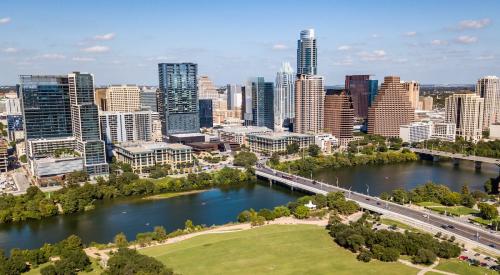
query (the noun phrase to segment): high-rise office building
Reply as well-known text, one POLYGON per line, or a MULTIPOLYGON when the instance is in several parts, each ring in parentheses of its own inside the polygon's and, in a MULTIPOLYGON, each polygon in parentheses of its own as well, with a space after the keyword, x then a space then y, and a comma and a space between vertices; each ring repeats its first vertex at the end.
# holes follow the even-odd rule
POLYGON ((98 106, 98 110, 103 111, 107 111, 107 88, 101 88, 103 87, 99 88, 95 88, 94 103, 98 106))
POLYGON ((227 104, 228 110, 241 110, 242 106, 243 97, 242 96, 242 87, 239 85, 229 84, 228 83, 226 87, 227 97, 227 104))
POLYGON ((366 119, 368 115, 368 108, 374 100, 378 92, 378 80, 370 80, 370 75, 347 75, 345 78, 345 88, 350 94, 352 98, 354 109, 354 113, 355 117, 359 118, 366 119))
POLYGON ((433 97, 429 96, 420 96, 419 99, 418 110, 431 111, 433 108, 433 97))
POLYGON ((324 131, 330 133, 337 138, 342 139, 349 139, 353 137, 354 111, 351 98, 347 91, 345 90, 326 89, 324 108, 324 131))
POLYGON ((162 133, 166 136, 174 134, 191 133, 199 132, 200 127, 198 109, 197 64, 191 63, 158 63, 159 75, 159 83, 160 93, 158 107, 162 123, 162 133))
POLYGON ((102 139, 105 140, 107 145, 124 142, 135 141, 153 141, 152 134, 152 128, 153 120, 152 122, 153 112, 147 109, 146 111, 126 112, 108 112, 104 111, 99 113, 100 125, 102 139))
POLYGON ((209 99, 216 100, 219 98, 219 94, 213 82, 208 76, 204 75, 203 75, 198 78, 198 95, 199 99, 209 99))
POLYGON ((140 96, 140 91, 138 86, 134 85, 113 85, 108 87, 106 93, 106 111, 130 112, 137 111, 141 109, 140 96))
POLYGON ((213 100, 211 99, 199 99, 199 110, 200 128, 212 128, 213 126, 213 119, 214 121, 213 112, 213 100))
POLYGON ((289 62, 284 62, 281 67, 279 72, 277 72, 275 86, 274 109, 275 119, 274 117, 275 126, 275 130, 281 130, 284 128, 289 128, 294 118, 295 97, 294 95, 295 91, 294 86, 295 78, 292 67, 289 62))
POLYGON ((477 81, 476 88, 476 94, 484 99, 483 123, 482 128, 487 130, 491 124, 495 124, 500 122, 500 79, 495 76, 485 76, 477 81))
POLYGON ((94 78, 92 74, 75 72, 68 75, 69 91, 72 119, 72 123, 73 135, 76 140, 76 149, 83 156, 84 164, 84 170, 91 176, 107 174, 109 170, 105 155, 105 145, 103 140, 101 140, 101 135, 99 122, 98 109, 94 102, 94 78))
POLYGON ((454 123, 456 126, 456 132, 457 136, 461 137, 468 141, 477 142, 482 138, 482 128, 483 124, 485 99, 476 94, 468 93, 457 93, 451 95, 445 99, 445 121, 448 123, 454 123))
POLYGON ((415 111, 411 106, 411 104, 405 88, 399 77, 395 76, 386 76, 371 107, 369 107, 368 116, 368 133, 389 137, 399 137, 400 126, 408 124, 415 120, 415 111))
POLYGON ((297 74, 317 75, 317 49, 315 33, 314 29, 309 29, 300 31, 300 38, 297 43, 297 74))
POLYGON ((323 77, 315 75, 297 75, 297 78, 295 82, 295 116, 293 130, 298 133, 311 134, 319 133, 323 130, 324 122, 324 100, 325 94, 323 77))
POLYGON ((419 104, 420 85, 418 82, 414 81, 407 81, 403 82, 404 87, 407 92, 412 108, 417 109, 419 104))
POLYGON ((153 87, 154 88, 146 87, 142 87, 140 90, 140 101, 141 109, 148 109, 154 112, 158 112, 157 103, 157 97, 158 89, 153 87))
POLYGON ((71 113, 68 80, 67 76, 21 75, 20 80, 19 91, 22 103, 22 111, 24 118, 25 139, 55 138, 68 137, 72 135, 71 113))
POLYGON ((249 79, 245 88, 245 96, 251 95, 251 116, 252 116, 250 125, 257 126, 263 126, 272 129, 274 128, 274 83, 270 82, 265 82, 264 77, 255 77, 249 79))

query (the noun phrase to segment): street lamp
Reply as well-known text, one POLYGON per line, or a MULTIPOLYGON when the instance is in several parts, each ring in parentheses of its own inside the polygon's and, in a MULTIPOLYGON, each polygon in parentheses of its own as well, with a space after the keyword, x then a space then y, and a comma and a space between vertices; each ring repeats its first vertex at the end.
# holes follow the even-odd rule
POLYGON ((367 184, 365 184, 367 188, 367 194, 369 197, 369 185, 367 184))

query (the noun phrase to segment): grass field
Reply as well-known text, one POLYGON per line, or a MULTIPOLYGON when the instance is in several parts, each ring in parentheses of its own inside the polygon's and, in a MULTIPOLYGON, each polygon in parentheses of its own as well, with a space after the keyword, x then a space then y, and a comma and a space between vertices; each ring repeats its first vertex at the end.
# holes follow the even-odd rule
POLYGON ((439 265, 435 269, 443 271, 452 272, 461 275, 478 275, 489 274, 493 275, 498 273, 495 271, 480 267, 472 266, 465 262, 454 259, 441 259, 439 265))
POLYGON ((383 219, 380 219, 380 223, 387 225, 396 225, 398 229, 399 228, 404 230, 408 230, 414 232, 423 232, 423 231, 416 228, 408 225, 404 223, 394 220, 385 218, 381 218, 383 219))
POLYGON ((143 198, 146 199, 153 199, 151 200, 160 199, 166 199, 175 197, 180 196, 186 195, 199 193, 204 192, 209 190, 207 189, 205 190, 194 190, 181 192, 177 192, 163 193, 143 198))
POLYGON ((421 203, 417 203, 417 205, 422 206, 430 210, 432 210, 442 214, 446 213, 445 212, 455 216, 459 216, 473 214, 479 213, 479 211, 468 207, 462 206, 445 206, 439 203, 431 202, 419 202, 421 203))
POLYGON ((314 225, 271 225, 243 231, 220 234, 209 234, 200 236, 177 243, 143 249, 141 253, 154 257, 183 275, 196 274, 364 274, 416 274, 418 270, 399 263, 385 263, 373 260, 369 263, 358 262, 354 254, 336 245, 325 229, 314 225))

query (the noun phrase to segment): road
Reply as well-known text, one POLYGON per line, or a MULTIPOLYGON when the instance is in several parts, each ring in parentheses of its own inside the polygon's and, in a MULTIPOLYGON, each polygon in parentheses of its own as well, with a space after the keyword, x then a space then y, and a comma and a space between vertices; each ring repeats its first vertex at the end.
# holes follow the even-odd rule
POLYGON ((500 165, 500 159, 491 158, 478 156, 470 155, 467 156, 463 154, 453 153, 441 151, 425 149, 413 148, 409 149, 413 152, 418 153, 432 155, 447 157, 452 158, 468 160, 500 165))
POLYGON ((276 176, 316 189, 316 193, 329 192, 343 192, 347 198, 360 203, 371 205, 372 207, 402 215, 424 223, 432 225, 443 229, 443 233, 452 232, 473 242, 480 243, 486 246, 493 248, 500 254, 500 237, 482 228, 451 218, 434 214, 400 205, 390 202, 384 201, 376 197, 369 196, 324 183, 285 173, 272 169, 260 163, 256 169, 257 171, 276 176))

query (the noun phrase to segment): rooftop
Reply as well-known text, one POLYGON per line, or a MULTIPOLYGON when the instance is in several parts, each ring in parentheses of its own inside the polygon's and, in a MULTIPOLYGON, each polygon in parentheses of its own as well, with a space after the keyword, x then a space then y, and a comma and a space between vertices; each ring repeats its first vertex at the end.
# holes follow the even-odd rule
POLYGON ((151 152, 155 150, 161 149, 184 150, 189 150, 192 148, 191 147, 178 143, 153 142, 125 142, 117 145, 115 146, 131 152, 134 153, 138 153, 151 152))
POLYGON ((287 137, 314 137, 314 136, 306 134, 295 133, 291 132, 269 132, 267 133, 260 133, 252 134, 252 136, 263 137, 275 140, 283 139, 287 137))
POLYGON ((225 127, 219 130, 225 132, 229 132, 239 134, 247 134, 261 132, 272 132, 272 130, 266 127, 256 126, 233 126, 229 127, 225 127))
POLYGON ((204 134, 198 133, 186 133, 182 134, 173 134, 169 136, 180 138, 187 137, 192 137, 205 136, 204 134))

